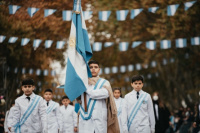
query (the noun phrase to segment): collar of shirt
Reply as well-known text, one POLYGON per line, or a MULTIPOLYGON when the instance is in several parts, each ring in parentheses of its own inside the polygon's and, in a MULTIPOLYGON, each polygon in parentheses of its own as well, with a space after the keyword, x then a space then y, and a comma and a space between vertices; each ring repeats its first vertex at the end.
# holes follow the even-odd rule
MULTIPOLYGON (((30 98, 31 101, 34 97, 36 95, 32 92, 33 93, 29 96, 30 98)), ((27 98, 25 97, 29 97, 24 94, 21 96, 25 99, 27 98)))
POLYGON ((116 101, 120 101, 121 99, 121 98, 120 96, 117 100, 114 96, 114 98, 116 101))
MULTIPOLYGON (((131 94, 136 95, 137 93, 137 91, 133 90, 131 93, 131 94)), ((139 92, 139 94, 140 96, 143 92, 141 89, 139 92)))

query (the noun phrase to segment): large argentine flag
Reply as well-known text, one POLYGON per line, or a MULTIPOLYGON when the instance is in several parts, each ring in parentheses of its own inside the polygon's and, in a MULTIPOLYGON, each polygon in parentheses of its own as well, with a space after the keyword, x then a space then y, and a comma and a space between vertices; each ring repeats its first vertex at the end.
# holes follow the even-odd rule
POLYGON ((88 34, 85 23, 81 7, 81 0, 74 0, 74 6, 73 8, 74 12, 72 16, 71 30, 69 40, 68 56, 66 73, 66 77, 64 89, 65 92, 71 101, 72 101, 79 96, 84 92, 85 92, 88 85, 88 77, 92 76, 89 68, 87 64, 87 62, 92 56, 92 52, 91 47, 89 41, 88 34))

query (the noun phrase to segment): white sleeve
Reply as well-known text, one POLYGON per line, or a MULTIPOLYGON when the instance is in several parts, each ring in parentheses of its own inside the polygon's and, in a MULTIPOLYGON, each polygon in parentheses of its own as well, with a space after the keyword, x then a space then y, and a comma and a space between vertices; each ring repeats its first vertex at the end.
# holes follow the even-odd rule
POLYGON ((101 89, 95 90, 91 89, 87 89, 86 92, 89 96, 90 98, 95 99, 105 99, 109 97, 109 93, 108 93, 107 89, 102 87, 101 89))
POLYGON ((20 120, 21 115, 20 106, 20 102, 19 104, 18 99, 15 100, 15 105, 12 107, 8 116, 8 126, 9 126, 13 127, 11 129, 13 132, 15 130, 14 127, 20 120))
POLYGON ((59 127, 59 131, 62 132, 63 130, 63 120, 62 113, 61 113, 59 105, 58 105, 56 109, 56 114, 57 120, 59 127))
POLYGON ((122 125, 123 133, 128 133, 127 120, 128 122, 128 101, 126 95, 123 101, 122 110, 121 119, 122 125))
POLYGON ((42 130, 43 132, 47 131, 47 120, 46 107, 45 103, 42 97, 39 102, 39 116, 41 119, 42 126, 42 130))
POLYGON ((8 126, 7 123, 8 119, 9 109, 6 113, 4 124, 4 131, 6 132, 10 131, 8 130, 8 126))
POLYGON ((155 118, 154 113, 152 100, 150 95, 148 95, 148 109, 149 119, 151 131, 155 131, 155 118))
POLYGON ((76 108, 73 108, 73 119, 74 127, 77 127, 77 118, 78 114, 76 113, 74 109, 76 108))

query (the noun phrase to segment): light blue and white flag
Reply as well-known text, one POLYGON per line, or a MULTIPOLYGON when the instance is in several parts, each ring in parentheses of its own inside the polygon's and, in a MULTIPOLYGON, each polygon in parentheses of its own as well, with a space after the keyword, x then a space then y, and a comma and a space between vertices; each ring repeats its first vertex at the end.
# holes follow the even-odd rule
POLYGON ((22 7, 21 6, 15 5, 9 5, 9 14, 15 14, 18 9, 22 7))
POLYGON ((200 45, 200 37, 194 37, 192 38, 191 39, 191 45, 200 45))
POLYGON ((132 64, 128 65, 128 71, 131 72, 134 70, 134 65, 130 65, 132 64))
POLYGON ((156 48, 156 41, 147 41, 146 43, 146 47, 151 50, 155 50, 156 48))
POLYGON ((33 68, 29 69, 29 73, 30 75, 33 74, 33 69, 31 69, 33 68))
POLYGON ((154 13, 160 8, 158 7, 151 7, 147 9, 149 10, 148 11, 152 13, 154 13))
POLYGON ((118 71, 118 67, 114 66, 112 68, 112 73, 117 73, 118 71))
POLYGON ((25 74, 26 73, 26 69, 24 68, 22 68, 22 74, 25 74))
POLYGON ((177 39, 176 40, 176 48, 183 48, 187 46, 187 40, 184 38, 179 38, 177 39))
POLYGON ((51 71, 51 76, 55 76, 56 75, 56 71, 54 70, 51 71))
POLYGON ((151 67, 156 67, 157 64, 156 61, 152 61, 151 63, 151 67))
POLYGON ((71 21, 72 17, 72 11, 70 10, 64 10, 63 9, 62 14, 63 21, 71 21))
POLYGON ((65 41, 57 41, 56 48, 57 49, 62 49, 64 47, 65 41))
POLYGON ((175 14, 177 9, 179 6, 179 4, 175 4, 173 5, 169 5, 167 8, 167 15, 170 16, 174 16, 174 14, 175 14))
POLYGON ((110 68, 109 67, 105 67, 104 70, 105 75, 106 74, 110 74, 110 68))
POLYGON ((28 9, 28 15, 29 13, 30 17, 34 17, 33 16, 39 9, 40 8, 30 7, 28 9))
POLYGON ((39 69, 36 70, 36 74, 37 76, 41 75, 41 70, 39 69))
POLYGON ((15 43, 17 41, 18 37, 10 37, 8 42, 11 43, 15 43))
POLYGON ((127 42, 120 42, 119 45, 119 50, 122 51, 127 51, 128 49, 129 43, 127 42))
POLYGON ((170 58, 170 63, 174 63, 175 61, 175 59, 174 58, 170 58))
POLYGON ((16 67, 14 70, 15 75, 18 71, 18 68, 16 67))
POLYGON ((171 40, 161 40, 160 43, 160 48, 163 49, 167 49, 171 48, 171 40))
POLYGON ((43 40, 38 39, 34 39, 33 44, 34 49, 37 49, 42 41, 43 40))
POLYGON ((45 43, 45 48, 50 48, 53 42, 52 40, 46 40, 45 43))
POLYGON ((150 75, 149 73, 147 76, 148 79, 151 79, 152 77, 151 73, 150 75))
POLYGON ((193 4, 197 1, 188 1, 190 2, 186 2, 184 3, 185 7, 185 11, 187 11, 191 6, 192 8, 193 4))
POLYGON ((108 21, 109 17, 110 17, 111 11, 99 11, 99 20, 104 21, 108 21))
POLYGON ((91 19, 92 17, 92 15, 93 11, 83 11, 84 19, 87 20, 91 19))
POLYGON ((0 43, 1 43, 5 40, 6 36, 0 35, 0 43))
POLYGON ((118 21, 122 21, 126 20, 126 18, 128 14, 129 10, 118 10, 117 12, 116 10, 117 19, 118 21))
POLYGON ((130 18, 133 19, 143 11, 143 8, 139 8, 141 9, 135 9, 131 10, 131 14, 130 18))
POLYGON ((164 58, 163 61, 163 65, 167 65, 167 59, 164 58))
POLYGON ((90 59, 92 56, 92 52, 91 47, 89 41, 88 33, 86 27, 84 18, 81 7, 81 0, 74 0, 73 13, 72 18, 70 35, 69 39, 68 56, 67 62, 66 77, 65 83, 64 90, 67 96, 69 97, 70 101, 72 101, 79 96, 85 92, 87 87, 88 87, 88 78, 92 76, 91 72, 87 63, 90 59))
POLYGON ((122 65, 124 66, 120 66, 120 72, 122 73, 126 72, 126 66, 122 65))
POLYGON ((138 63, 135 65, 136 69, 137 70, 141 70, 142 66, 141 68, 141 64, 138 63))
POLYGON ((21 46, 23 46, 27 45, 27 43, 31 40, 28 38, 22 38, 21 42, 21 46))
POLYGON ((44 17, 46 17, 53 14, 55 11, 56 13, 56 9, 45 9, 44 12, 44 17))
POLYGON ((101 51, 102 49, 102 43, 100 42, 94 42, 93 47, 93 51, 101 51))
POLYGON ((104 47, 109 47, 113 45, 115 43, 111 42, 105 42, 104 45, 104 47))
POLYGON ((159 75, 158 71, 157 73, 156 71, 155 76, 158 77, 159 75))
POLYGON ((138 46, 143 42, 141 41, 134 41, 132 44, 132 48, 134 48, 138 46))
POLYGON ((46 68, 43 72, 44 77, 45 76, 48 76, 48 70, 46 68))

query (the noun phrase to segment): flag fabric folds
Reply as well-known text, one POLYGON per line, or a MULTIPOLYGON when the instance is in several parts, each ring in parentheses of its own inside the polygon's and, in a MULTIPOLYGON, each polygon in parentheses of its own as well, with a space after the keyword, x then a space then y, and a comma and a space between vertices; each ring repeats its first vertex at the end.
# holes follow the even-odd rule
POLYGON ((69 98, 72 101, 86 91, 86 89, 88 86, 88 77, 92 77, 89 67, 87 63, 92 56, 92 52, 91 47, 89 41, 88 33, 86 27, 84 18, 81 7, 81 0, 74 0, 74 4, 72 18, 70 35, 69 40, 68 55, 66 72, 66 76, 64 90, 66 94, 69 98))

